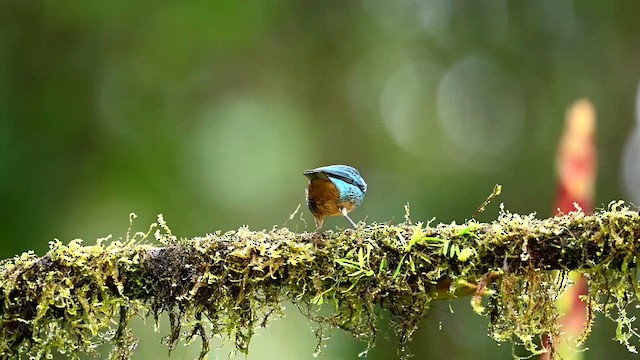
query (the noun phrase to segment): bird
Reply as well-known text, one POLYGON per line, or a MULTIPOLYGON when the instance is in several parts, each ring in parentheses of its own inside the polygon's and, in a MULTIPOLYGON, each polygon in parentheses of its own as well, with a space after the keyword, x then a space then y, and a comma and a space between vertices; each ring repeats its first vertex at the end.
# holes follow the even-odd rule
POLYGON ((309 183, 306 189, 306 199, 307 205, 315 219, 316 227, 316 231, 320 231, 323 225, 324 217, 329 216, 342 216, 346 218, 354 228, 358 228, 356 224, 348 215, 349 212, 360 206, 365 196, 367 189, 367 184, 360 174, 355 168, 345 165, 330 165, 304 171, 303 175, 309 179, 309 183))

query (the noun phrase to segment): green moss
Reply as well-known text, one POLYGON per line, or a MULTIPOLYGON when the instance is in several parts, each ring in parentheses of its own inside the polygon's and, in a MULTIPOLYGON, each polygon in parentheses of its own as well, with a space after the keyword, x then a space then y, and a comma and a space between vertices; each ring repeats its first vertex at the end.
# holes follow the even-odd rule
POLYGON ((322 341, 324 328, 333 327, 343 329, 374 346, 380 310, 388 313, 403 348, 434 301, 472 294, 472 308, 490 320, 489 333, 498 343, 508 341, 523 345, 530 353, 539 353, 542 334, 558 338, 557 312, 554 302, 568 284, 566 273, 570 270, 581 272, 589 279, 588 326, 581 341, 588 335, 595 311, 600 311, 619 324, 615 338, 633 352, 635 338, 634 321, 625 310, 637 304, 636 261, 640 231, 639 213, 616 202, 591 217, 580 212, 543 220, 502 211, 495 222, 429 225, 405 223, 396 225, 373 224, 338 233, 328 232, 322 235, 294 233, 285 228, 254 232, 246 228, 184 240, 174 236, 162 217, 145 233, 137 233, 106 245, 107 238, 85 247, 77 239, 66 245, 52 241, 49 252, 40 258, 29 252, 3 262, 0 268, 0 354, 49 357, 58 351, 76 359, 80 353, 91 353, 102 344, 112 344, 111 358, 128 359, 137 342, 127 324, 133 316, 151 314, 157 319, 167 313, 172 327, 165 341, 171 350, 181 341, 189 342, 198 337, 203 341, 201 357, 207 355, 209 339, 216 335, 234 343, 239 352, 247 353, 253 333, 275 316, 282 316, 281 302, 292 301, 319 325, 318 339, 322 341), (331 315, 319 316, 319 307, 331 307, 331 315), (161 246, 148 245, 152 236, 161 246))

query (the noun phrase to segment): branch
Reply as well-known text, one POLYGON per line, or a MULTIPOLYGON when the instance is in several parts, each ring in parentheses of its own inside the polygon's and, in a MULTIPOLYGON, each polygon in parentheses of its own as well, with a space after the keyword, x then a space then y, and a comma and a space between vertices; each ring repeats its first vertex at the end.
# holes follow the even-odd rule
POLYGON ((145 244, 153 230, 107 244, 100 238, 96 245, 84 246, 76 239, 66 246, 55 240, 46 255, 39 257, 30 252, 2 262, 0 269, 0 353, 10 357, 47 355, 57 351, 77 357, 82 352, 90 353, 103 342, 113 344, 112 358, 128 359, 136 341, 127 325, 132 316, 150 314, 156 318, 167 313, 172 326, 167 341, 170 350, 181 340, 189 342, 196 337, 203 338, 202 358, 207 354, 209 338, 215 335, 232 340, 239 351, 246 353, 254 331, 275 316, 282 316, 281 301, 292 301, 323 328, 327 326, 342 328, 374 345, 379 308, 391 314, 392 324, 402 343, 409 341, 414 330, 436 300, 474 294, 471 299, 475 311, 490 318, 490 335, 497 341, 515 341, 534 353, 545 350, 537 344, 541 334, 559 335, 554 302, 567 284, 566 271, 580 270, 589 281, 587 328, 578 342, 586 340, 596 310, 619 323, 616 339, 634 351, 630 341, 635 334, 633 319, 627 318, 626 309, 638 302, 635 268, 640 234, 640 214, 617 202, 607 208, 589 216, 579 211, 543 220, 502 211, 492 223, 441 224, 434 227, 407 222, 399 225, 377 224, 322 235, 294 233, 285 228, 254 232, 246 228, 189 239, 177 239, 159 215, 159 228, 154 235, 163 247, 145 244), (332 316, 318 316, 316 310, 322 306, 332 307, 332 316))

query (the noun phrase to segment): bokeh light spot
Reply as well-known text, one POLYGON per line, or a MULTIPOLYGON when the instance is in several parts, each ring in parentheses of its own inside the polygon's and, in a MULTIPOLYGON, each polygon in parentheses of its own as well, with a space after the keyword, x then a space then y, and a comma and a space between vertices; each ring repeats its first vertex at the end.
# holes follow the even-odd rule
POLYGON ((448 24, 453 13, 453 8, 454 4, 450 1, 444 0, 435 0, 427 1, 413 0, 397 2, 396 1, 374 0, 376 1, 363 1, 362 4, 380 24, 385 30, 391 33, 402 33, 411 34, 424 32, 433 34, 442 32, 448 24))
POLYGON ((438 118, 447 139, 461 151, 459 159, 471 164, 480 161, 485 164, 498 162, 494 157, 506 154, 517 141, 522 129, 525 116, 524 100, 519 82, 504 69, 490 60, 480 56, 470 56, 455 64, 445 75, 440 84, 437 97, 437 108, 438 118))
MULTIPOLYGON (((300 178, 300 195, 305 183, 301 173, 304 167, 305 159, 314 158, 308 152, 309 147, 304 142, 306 137, 300 114, 285 102, 267 98, 240 97, 216 102, 203 112, 201 124, 194 130, 194 159, 187 159, 187 165, 192 167, 193 179, 198 179, 196 185, 204 196, 217 201, 219 206, 247 212, 257 208, 273 208, 273 204, 283 197, 283 193, 290 191, 294 174, 300 178)), ((291 209, 283 209, 283 214, 291 209)))
POLYGON ((626 142, 622 159, 622 176, 623 186, 628 196, 636 205, 640 205, 640 85, 639 83, 636 95, 636 115, 636 123, 626 142))
POLYGON ((382 91, 380 98, 380 110, 383 122, 393 140, 404 149, 412 152, 417 155, 422 155, 428 152, 428 146, 425 146, 425 141, 432 132, 435 120, 433 109, 437 78, 440 74, 440 69, 423 62, 418 63, 410 63, 397 69, 389 78, 382 91))

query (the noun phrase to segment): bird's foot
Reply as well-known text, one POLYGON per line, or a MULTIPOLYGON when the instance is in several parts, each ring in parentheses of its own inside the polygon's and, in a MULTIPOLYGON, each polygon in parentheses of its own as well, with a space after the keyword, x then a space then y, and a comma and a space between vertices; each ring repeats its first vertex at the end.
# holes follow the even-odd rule
POLYGON ((341 208, 340 211, 345 218, 350 222, 354 229, 357 229, 357 225, 348 215, 348 210, 345 208, 341 208))

